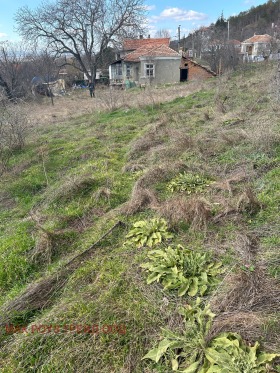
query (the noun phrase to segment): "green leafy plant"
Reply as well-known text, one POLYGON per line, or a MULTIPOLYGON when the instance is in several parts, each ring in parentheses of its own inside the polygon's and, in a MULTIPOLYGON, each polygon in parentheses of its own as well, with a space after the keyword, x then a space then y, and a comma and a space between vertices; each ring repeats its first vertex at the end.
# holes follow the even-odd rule
POLYGON ((178 289, 178 295, 181 296, 185 295, 186 293, 190 296, 194 296, 198 294, 203 295, 218 283, 217 275, 224 271, 220 268, 222 264, 210 261, 209 254, 193 251, 180 245, 174 248, 170 246, 162 249, 153 250, 148 253, 149 262, 143 264, 140 266, 150 272, 146 282, 149 284, 155 281, 161 282, 165 289, 178 289))
POLYGON ((163 219, 156 218, 147 221, 145 220, 134 223, 133 227, 130 231, 126 236, 127 240, 126 243, 132 243, 139 247, 147 246, 151 248, 159 244, 163 241, 173 238, 173 234, 168 231, 167 222, 163 219))
POLYGON ((254 346, 249 346, 244 342, 239 334, 225 332, 214 338, 211 342, 210 346, 206 348, 204 363, 202 367, 199 371, 199 373, 209 373, 213 372, 222 373, 264 373, 268 371, 267 364, 271 362, 276 357, 280 355, 274 354, 270 354, 263 352, 259 352, 259 343, 255 342, 254 346))
POLYGON ((204 177, 200 175, 196 175, 184 172, 185 173, 181 173, 168 184, 167 189, 172 192, 185 192, 188 194, 198 193, 202 192, 205 188, 209 186, 210 180, 205 178, 204 177))
POLYGON ((166 364, 169 368, 168 371, 170 371, 170 365, 173 371, 187 372, 191 373, 196 372, 199 365, 203 363, 204 350, 206 347, 205 337, 210 330, 212 325, 212 321, 215 316, 211 311, 209 305, 203 305, 201 299, 197 297, 196 301, 179 309, 179 313, 183 316, 185 327, 182 334, 172 332, 172 331, 162 328, 162 338, 163 338, 156 348, 149 351, 142 359, 149 359, 157 363, 162 359, 161 362, 166 364))
POLYGON ((275 354, 270 354, 259 351, 259 343, 257 342, 252 346, 247 345, 238 333, 224 332, 215 337, 208 343, 206 337, 211 328, 215 314, 211 312, 209 305, 203 305, 201 299, 197 298, 195 302, 179 309, 180 314, 184 317, 184 321, 185 327, 183 333, 179 334, 162 328, 162 339, 158 346, 147 353, 142 359, 149 359, 157 363, 165 364, 174 371, 185 373, 263 373, 268 372, 268 364, 279 355, 275 354))

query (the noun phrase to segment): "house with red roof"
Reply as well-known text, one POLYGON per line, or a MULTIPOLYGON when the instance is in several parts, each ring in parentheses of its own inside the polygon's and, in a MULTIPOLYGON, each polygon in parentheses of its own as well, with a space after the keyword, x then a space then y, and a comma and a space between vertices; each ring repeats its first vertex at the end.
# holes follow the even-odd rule
POLYGON ((272 36, 268 35, 269 34, 265 34, 263 35, 255 35, 251 38, 247 39, 241 43, 241 53, 243 56, 243 60, 246 61, 255 61, 262 60, 269 57, 271 53, 271 48, 272 36))
POLYGON ((168 38, 149 38, 145 39, 142 38, 138 39, 128 39, 124 41, 122 50, 118 52, 118 58, 109 67, 110 85, 124 85, 128 87, 133 85, 160 84, 173 83, 180 82, 180 74, 181 54, 177 52, 169 47, 170 39, 168 38))

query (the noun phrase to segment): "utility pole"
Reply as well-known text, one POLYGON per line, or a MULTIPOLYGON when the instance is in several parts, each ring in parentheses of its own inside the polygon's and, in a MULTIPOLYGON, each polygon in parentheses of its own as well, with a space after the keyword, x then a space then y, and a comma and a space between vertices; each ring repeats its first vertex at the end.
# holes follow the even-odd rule
POLYGON ((229 40, 229 29, 230 31, 229 26, 229 20, 227 20, 228 28, 228 42, 229 40))
POLYGON ((180 30, 181 26, 180 24, 178 27, 178 52, 180 49, 180 34, 181 28, 180 30))

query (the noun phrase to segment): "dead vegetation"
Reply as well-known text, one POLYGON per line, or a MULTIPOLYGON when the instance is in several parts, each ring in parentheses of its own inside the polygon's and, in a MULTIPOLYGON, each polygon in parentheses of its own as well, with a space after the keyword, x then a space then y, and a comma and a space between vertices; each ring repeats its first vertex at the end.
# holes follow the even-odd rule
POLYGON ((249 214, 249 215, 253 215, 260 211, 262 207, 261 203, 258 200, 254 192, 250 186, 246 187, 244 191, 239 198, 237 202, 237 210, 240 212, 245 212, 249 214))
POLYGON ((257 265, 251 268, 238 269, 237 272, 230 275, 226 280, 223 291, 221 290, 220 294, 211 301, 213 311, 218 313, 239 312, 253 312, 276 313, 280 311, 280 290, 276 281, 267 277, 265 269, 257 265))
POLYGON ((27 133, 28 123, 28 118, 23 109, 22 110, 22 105, 16 105, 12 103, 6 103, 2 101, 0 96, 1 113, 0 118, 0 175, 4 173, 7 169, 9 161, 15 151, 20 150, 25 146, 25 142, 27 133))
POLYGON ((269 118, 260 116, 255 122, 249 124, 249 127, 246 131, 246 135, 248 140, 255 150, 264 152, 270 154, 272 149, 276 146, 280 144, 280 140, 279 129, 277 122, 273 118, 269 118))
MULTIPOLYGON (((244 265, 243 269, 239 268, 233 273, 226 277, 224 281, 223 288, 210 300, 211 308, 216 315, 212 328, 207 338, 209 339, 223 331, 230 331, 239 333, 249 343, 255 343, 256 340, 263 341, 266 348, 272 351, 276 351, 279 347, 279 324, 275 315, 280 312, 280 291, 278 282, 268 277, 264 267, 244 265)), ((248 249, 248 242, 245 242, 242 250, 238 250, 243 257, 242 260, 250 260, 252 254, 251 250, 244 250, 245 245, 248 249)))
POLYGON ((133 188, 131 197, 129 201, 121 208, 121 212, 127 215, 132 215, 145 209, 150 208, 155 208, 158 204, 158 200, 156 196, 155 192, 150 189, 141 187, 137 184, 135 184, 134 188, 133 188))
POLYGON ((257 262, 256 261, 256 259, 259 248, 259 240, 257 236, 249 233, 243 234, 241 234, 241 233, 237 235, 235 242, 233 242, 233 247, 237 254, 237 257, 241 259, 244 264, 257 262))
POLYGON ((197 230, 206 229, 208 223, 211 217, 211 207, 209 203, 204 198, 195 196, 188 199, 182 196, 177 196, 167 200, 163 203, 157 207, 157 212, 169 222, 171 226, 175 227, 179 223, 184 222, 190 225, 190 229, 197 230))
POLYGON ((74 239, 73 231, 68 229, 64 229, 52 231, 43 227, 44 217, 40 216, 33 211, 30 212, 30 217, 35 224, 37 232, 35 236, 35 247, 28 252, 28 260, 33 263, 41 266, 50 264, 53 260, 53 258, 61 253, 63 247, 71 245, 71 243, 74 239))
POLYGON ((164 139, 162 135, 152 132, 148 132, 143 136, 138 139, 133 143, 132 142, 131 148, 128 155, 128 159, 130 160, 134 160, 140 157, 145 152, 146 152, 152 148, 157 146, 163 143, 164 139))
POLYGON ((150 87, 146 90, 124 90, 96 89, 95 95, 95 99, 90 98, 88 91, 68 91, 66 96, 56 97, 55 105, 51 105, 48 99, 41 103, 34 102, 30 104, 28 110, 32 115, 32 120, 37 126, 46 124, 58 123, 67 119, 75 118, 82 115, 114 110, 122 108, 139 108, 144 107, 152 102, 156 105, 160 103, 171 101, 178 97, 184 97, 193 92, 199 91, 205 86, 205 82, 191 82, 186 85, 182 84, 169 87, 150 87))
POLYGON ((223 332, 231 331, 232 332, 239 333, 247 343, 255 343, 256 340, 260 340, 265 337, 264 332, 265 319, 262 313, 248 311, 246 312, 235 311, 218 314, 214 320, 212 328, 207 337, 207 340, 209 340, 223 332))

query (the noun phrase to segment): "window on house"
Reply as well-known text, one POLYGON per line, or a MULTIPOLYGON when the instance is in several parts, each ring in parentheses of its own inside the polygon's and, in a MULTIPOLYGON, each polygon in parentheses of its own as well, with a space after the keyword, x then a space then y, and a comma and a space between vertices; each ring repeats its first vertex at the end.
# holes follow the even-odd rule
POLYGON ((131 77, 131 66, 132 65, 128 64, 126 66, 126 75, 127 77, 131 77))
POLYGON ((145 76, 148 77, 154 77, 155 75, 155 73, 154 64, 145 64, 145 76))
POLYGON ((121 64, 117 64, 116 67, 116 75, 121 76, 122 74, 122 65, 121 64))

